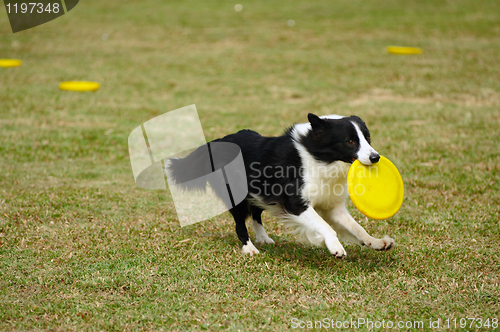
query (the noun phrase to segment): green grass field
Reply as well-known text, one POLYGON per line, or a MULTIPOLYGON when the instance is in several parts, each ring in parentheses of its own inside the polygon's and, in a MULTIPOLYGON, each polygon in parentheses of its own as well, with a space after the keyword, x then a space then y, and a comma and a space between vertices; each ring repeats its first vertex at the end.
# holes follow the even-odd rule
POLYGON ((424 322, 424 330, 432 330, 428 322, 440 319, 440 331, 463 318, 477 318, 463 330, 495 330, 494 319, 500 319, 499 205, 500 201, 500 5, 499 1, 359 1, 277 1, 244 3, 241 13, 234 10, 235 1, 109 1, 85 0, 66 15, 36 28, 12 34, 5 9, 0 9, 0 58, 20 58, 24 64, 17 68, 0 68, 0 329, 68 331, 96 330, 235 331, 272 331, 293 330, 292 318, 305 322, 325 319, 424 322), (374 148, 397 165, 405 182, 405 200, 399 213, 385 221, 368 220, 350 205, 350 211, 373 236, 391 235, 398 243, 393 251, 377 252, 347 245, 347 259, 335 260, 326 249, 300 245, 277 221, 264 213, 264 224, 277 245, 258 246, 262 254, 255 257, 241 256, 230 213, 181 229, 168 191, 143 190, 135 185, 128 155, 127 137, 134 128, 159 114, 195 103, 208 140, 248 127, 266 135, 279 135, 289 124, 306 121, 306 113, 360 115, 370 127, 374 148), (57 87, 64 80, 90 80, 102 83, 96 93, 64 92, 57 87), (387 45, 423 47, 422 55, 402 56, 386 54, 387 45), (297 23, 292 28, 286 24, 291 18, 297 23))

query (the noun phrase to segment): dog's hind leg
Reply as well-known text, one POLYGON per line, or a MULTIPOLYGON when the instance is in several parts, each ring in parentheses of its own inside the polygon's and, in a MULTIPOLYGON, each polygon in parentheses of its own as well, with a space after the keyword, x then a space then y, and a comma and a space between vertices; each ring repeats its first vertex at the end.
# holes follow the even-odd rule
POLYGON ((329 211, 327 220, 337 232, 341 238, 344 238, 349 241, 357 243, 357 244, 369 247, 375 250, 389 250, 395 246, 395 242, 392 238, 385 236, 380 240, 369 235, 363 227, 359 223, 358 224, 343 205, 329 211))
POLYGON ((263 209, 260 208, 255 206, 251 207, 252 226, 255 232, 256 236, 256 242, 259 243, 269 243, 274 244, 275 242, 269 237, 262 224, 261 213, 262 215, 263 209))
POLYGON ((242 251, 244 254, 248 254, 252 255, 260 253, 255 247, 251 241, 249 237, 245 222, 249 214, 248 204, 246 200, 229 210, 233 216, 236 224, 236 232, 242 244, 242 251))

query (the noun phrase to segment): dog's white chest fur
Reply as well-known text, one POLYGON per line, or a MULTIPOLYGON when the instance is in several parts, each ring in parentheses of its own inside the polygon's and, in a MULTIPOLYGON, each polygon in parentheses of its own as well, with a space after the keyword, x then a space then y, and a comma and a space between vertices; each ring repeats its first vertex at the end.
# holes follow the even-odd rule
POLYGON ((320 163, 315 160, 310 155, 303 159, 304 175, 305 184, 302 191, 302 196, 308 199, 310 203, 315 209, 328 210, 332 209, 340 205, 345 204, 348 195, 347 188, 347 175, 350 164, 340 161, 335 162, 331 164, 326 164, 320 163))

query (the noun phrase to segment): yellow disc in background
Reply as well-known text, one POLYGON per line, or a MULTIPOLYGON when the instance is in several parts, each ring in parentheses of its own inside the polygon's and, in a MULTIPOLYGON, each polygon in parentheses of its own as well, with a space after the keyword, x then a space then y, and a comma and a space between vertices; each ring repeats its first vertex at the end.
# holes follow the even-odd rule
POLYGON ((399 210, 402 205, 404 197, 404 186, 403 181, 399 172, 393 163, 381 155, 379 162, 370 166, 366 166, 357 160, 353 162, 349 170, 347 180, 348 192, 353 203, 359 211, 369 218, 380 220, 381 219, 386 219, 393 216, 399 210))
POLYGON ((96 82, 84 81, 68 81, 60 83, 59 87, 61 90, 74 91, 81 91, 79 92, 88 91, 95 91, 99 89, 100 88, 100 84, 96 82))
POLYGON ((418 54, 422 54, 423 52, 421 48, 411 47, 390 46, 389 46, 387 48, 388 53, 395 54, 403 55, 418 54))
POLYGON ((21 66, 22 62, 21 60, 17 59, 0 59, 0 67, 8 68, 11 67, 16 67, 21 66))

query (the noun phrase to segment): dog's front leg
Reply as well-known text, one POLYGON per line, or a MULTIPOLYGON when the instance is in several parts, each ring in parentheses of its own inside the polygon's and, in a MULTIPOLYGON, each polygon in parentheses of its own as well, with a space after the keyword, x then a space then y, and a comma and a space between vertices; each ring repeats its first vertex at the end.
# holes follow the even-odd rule
POLYGON ((395 241, 388 236, 384 236, 381 240, 370 236, 362 226, 354 220, 354 219, 347 210, 345 206, 340 206, 329 211, 327 219, 335 230, 338 232, 341 238, 345 238, 350 241, 353 241, 361 245, 367 246, 375 250, 388 250, 394 247, 395 241))
POLYGON ((342 245, 339 241, 336 233, 328 223, 310 206, 306 210, 298 215, 293 215, 289 217, 290 220, 303 228, 312 236, 320 236, 320 241, 324 241, 324 242, 331 254, 339 258, 343 258, 346 256, 346 252, 342 245))

